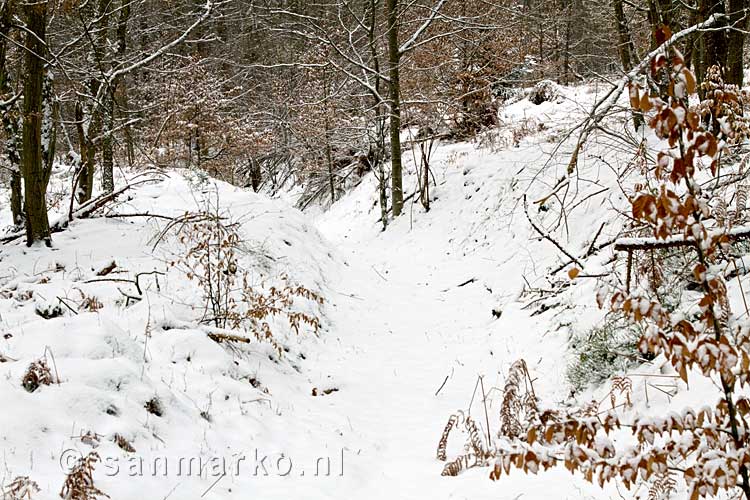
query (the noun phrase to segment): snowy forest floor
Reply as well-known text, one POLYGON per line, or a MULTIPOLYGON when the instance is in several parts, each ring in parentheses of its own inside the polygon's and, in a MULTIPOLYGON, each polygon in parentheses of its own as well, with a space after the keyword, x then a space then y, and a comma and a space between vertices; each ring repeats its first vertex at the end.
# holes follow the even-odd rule
MULTIPOLYGON (((361 440, 362 449, 348 450, 344 460, 365 469, 351 495, 360 498, 493 498, 583 498, 594 492, 591 486, 572 478, 562 469, 537 478, 517 474, 500 484, 489 481, 487 469, 475 469, 458 478, 439 477, 443 464, 435 459, 437 443, 448 415, 469 406, 479 373, 485 376, 486 391, 500 391, 509 365, 523 354, 537 366, 562 376, 559 364, 563 338, 545 339, 545 329, 532 320, 524 319, 510 308, 504 314, 506 321, 494 319, 490 311, 498 305, 480 280, 459 286, 474 277, 475 267, 447 241, 408 233, 408 228, 395 226, 390 235, 369 242, 354 241, 333 232, 342 227, 332 215, 321 228, 344 255, 347 263, 336 288, 338 298, 333 319, 337 327, 337 345, 325 350, 318 366, 330 367, 333 380, 341 381, 343 391, 330 398, 330 411, 347 417, 347 425, 361 440)), ((474 395, 473 416, 485 422, 480 392, 474 395)), ((496 431, 498 407, 489 406, 491 431, 496 431)), ((454 452, 464 443, 456 437, 454 452)))

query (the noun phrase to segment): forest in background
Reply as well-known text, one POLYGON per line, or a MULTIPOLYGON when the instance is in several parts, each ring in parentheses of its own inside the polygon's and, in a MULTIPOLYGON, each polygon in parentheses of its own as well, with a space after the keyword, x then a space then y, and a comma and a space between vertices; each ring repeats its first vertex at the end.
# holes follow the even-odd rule
MULTIPOLYGON (((80 0, 40 1, 4 0, 0 6, 0 106, 5 144, 0 173, 11 189, 12 222, 20 229, 26 227, 28 242, 50 239, 45 194, 55 157, 71 168, 72 209, 89 202, 98 182, 103 193, 114 191, 113 170, 119 167, 179 167, 199 169, 229 182, 274 194, 280 190, 301 189, 300 208, 334 201, 366 171, 374 171, 380 181, 380 203, 384 225, 403 208, 401 145, 404 140, 430 145, 435 138, 466 140, 497 123, 497 107, 532 84, 548 79, 567 85, 629 72, 656 45, 655 30, 665 24, 675 32, 724 13, 715 26, 729 29, 698 31, 680 41, 680 49, 700 81, 712 64, 727 68, 726 82, 741 84, 745 21, 744 1, 699 0, 692 3, 671 0, 605 1, 559 0, 469 1, 339 0, 332 2, 250 2, 242 0, 171 1, 127 0, 80 0)), ((420 191, 425 191, 430 182, 421 182, 420 191)))

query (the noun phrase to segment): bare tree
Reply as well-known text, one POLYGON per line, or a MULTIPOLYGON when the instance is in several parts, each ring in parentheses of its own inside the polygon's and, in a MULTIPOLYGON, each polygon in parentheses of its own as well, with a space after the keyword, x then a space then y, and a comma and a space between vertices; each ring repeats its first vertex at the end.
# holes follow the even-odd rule
POLYGON ((46 191, 51 169, 50 154, 50 146, 53 139, 48 128, 43 126, 45 120, 51 120, 50 88, 51 80, 45 67, 47 50, 46 42, 47 0, 24 3, 24 11, 26 15, 27 31, 25 38, 26 61, 24 95, 23 148, 22 166, 25 195, 24 201, 26 218, 27 246, 39 241, 51 245, 50 232, 46 201, 46 191))

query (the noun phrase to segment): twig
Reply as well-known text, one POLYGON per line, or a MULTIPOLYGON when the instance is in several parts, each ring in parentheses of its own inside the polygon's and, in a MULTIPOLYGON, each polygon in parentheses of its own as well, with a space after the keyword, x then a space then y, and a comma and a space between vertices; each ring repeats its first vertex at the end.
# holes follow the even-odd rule
POLYGON ((52 360, 54 371, 55 369, 55 375, 57 383, 59 386, 61 383, 60 378, 55 359, 51 349, 49 346, 45 346, 45 356, 48 352, 52 360))
POLYGON ((487 444, 489 450, 492 444, 491 437, 490 426, 486 401, 486 394, 483 383, 483 376, 480 375, 479 377, 483 398, 483 402, 486 421, 487 431, 487 440, 488 438, 487 444))
POLYGON ((73 309, 69 304, 60 297, 58 296, 57 298, 61 304, 62 304, 75 314, 77 315, 79 314, 77 310, 73 309))
POLYGON ((601 224, 601 225, 599 229, 592 240, 590 245, 587 250, 583 257, 585 257, 589 255, 593 252, 594 247, 597 240, 606 224, 606 221, 601 224))
POLYGON ((447 374, 443 382, 435 393, 435 395, 436 397, 448 381, 449 377, 447 374))
POLYGON ((371 265, 371 267, 376 274, 382 279, 385 281, 388 281, 380 272, 379 273, 375 267, 371 265))
POLYGON ((544 239, 548 240, 553 244, 564 254, 573 262, 575 262, 579 267, 583 268, 583 264, 575 257, 567 251, 555 240, 547 233, 543 232, 532 220, 528 212, 528 207, 527 198, 524 193, 523 199, 524 211, 527 218, 533 229, 544 239))

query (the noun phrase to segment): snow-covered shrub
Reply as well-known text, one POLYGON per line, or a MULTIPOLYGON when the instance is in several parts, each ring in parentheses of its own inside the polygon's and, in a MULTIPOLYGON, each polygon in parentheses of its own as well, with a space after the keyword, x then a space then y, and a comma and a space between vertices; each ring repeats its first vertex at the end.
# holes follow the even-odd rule
POLYGON ((529 93, 528 97, 530 102, 537 105, 541 104, 544 102, 550 102, 556 100, 561 94, 560 87, 554 82, 550 80, 542 80, 533 87, 529 93))
POLYGON ((25 373, 22 382, 22 386, 30 393, 35 391, 42 385, 50 385, 55 380, 47 364, 46 359, 40 359, 31 363, 25 373))
MULTIPOLYGON (((744 314, 733 310, 728 291, 728 270, 732 262, 733 242, 741 234, 718 223, 712 198, 727 195, 702 187, 718 184, 721 177, 740 168, 726 159, 726 140, 732 137, 731 125, 712 130, 687 103, 697 90, 696 78, 677 50, 655 56, 650 65, 650 78, 663 84, 660 95, 654 95, 653 86, 630 84, 631 107, 647 116, 649 126, 666 147, 655 155, 652 182, 637 182, 630 197, 633 229, 647 233, 646 237, 622 238, 616 244, 616 249, 631 254, 669 247, 684 254, 683 283, 690 279, 692 292, 685 295, 676 309, 666 302, 654 286, 631 287, 631 271, 642 283, 654 278, 641 275, 640 267, 628 265, 627 276, 612 276, 596 297, 598 304, 643 329, 638 341, 639 353, 656 357, 686 384, 690 376, 718 389, 700 408, 655 415, 635 415, 621 421, 614 398, 610 409, 602 409, 597 401, 578 409, 543 412, 524 435, 496 449, 496 461, 489 478, 498 480, 513 467, 528 472, 564 465, 571 473, 580 472, 591 483, 621 482, 628 489, 639 486, 642 481, 662 481, 671 472, 690 500, 721 495, 750 499, 750 442, 746 417, 750 412, 747 390, 750 385, 750 324, 744 314), (620 429, 633 433, 634 441, 615 440, 620 429)), ((732 103, 739 97, 728 89, 714 97, 732 103)), ((629 384, 620 379, 619 390, 625 390, 627 407, 629 384)), ((656 35, 662 42, 671 36, 666 28, 656 35)), ((666 484, 657 490, 671 490, 673 485, 666 484)))
POLYGON ((637 346, 641 333, 638 328, 628 323, 623 317, 611 316, 602 324, 586 332, 575 337, 570 341, 571 359, 567 369, 566 378, 576 393, 592 385, 597 385, 602 383, 613 376, 623 373, 640 359, 637 346))
MULTIPOLYGON (((198 215, 180 229, 179 240, 184 250, 169 265, 198 285, 201 292, 203 310, 200 321, 220 329, 240 330, 250 334, 252 338, 270 343, 281 353, 283 349, 276 339, 270 321, 275 318, 284 322, 298 335, 304 325, 317 332, 321 322, 313 313, 297 308, 295 302, 299 300, 322 304, 323 297, 303 286, 291 283, 286 275, 280 276, 276 285, 267 287, 252 283, 250 272, 239 259, 244 251, 238 230, 238 224, 229 220, 215 209, 198 215)), ((218 342, 248 342, 249 338, 223 333, 211 333, 210 337, 218 342)))
POLYGON ((545 125, 532 117, 527 117, 519 120, 504 122, 500 122, 497 128, 491 128, 477 134, 477 144, 479 149, 486 149, 492 152, 496 152, 513 147, 519 147, 522 140, 531 135, 535 134, 544 130, 545 125))

